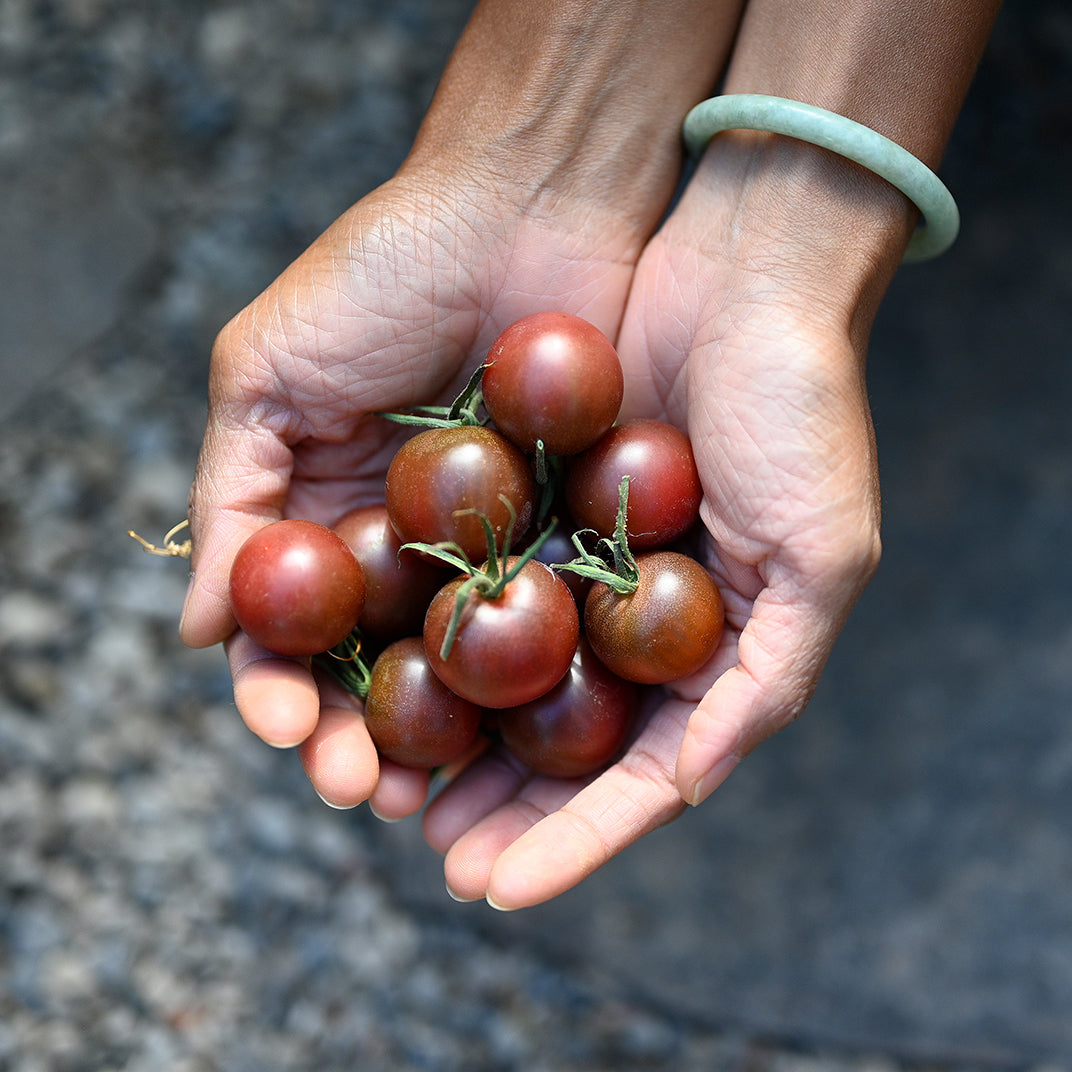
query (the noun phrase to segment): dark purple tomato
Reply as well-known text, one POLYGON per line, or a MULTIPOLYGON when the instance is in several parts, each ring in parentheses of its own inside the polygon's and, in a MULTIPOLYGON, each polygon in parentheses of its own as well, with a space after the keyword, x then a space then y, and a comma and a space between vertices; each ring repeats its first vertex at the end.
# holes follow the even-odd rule
POLYGON ((725 607, 714 579, 696 560, 674 551, 654 551, 636 557, 640 583, 631 595, 619 595, 603 582, 593 584, 584 609, 585 634, 601 661, 618 676, 643 684, 660 684, 677 680, 698 671, 715 652, 723 631, 725 607))
POLYGON ((490 349, 482 379, 483 401, 496 426, 512 441, 530 453, 541 440, 548 455, 571 455, 591 446, 615 421, 622 401, 624 382, 621 364, 613 345, 598 328, 577 316, 560 312, 542 312, 526 316, 505 329, 490 349))
POLYGON ((381 503, 353 509, 332 526, 350 548, 362 567, 366 583, 365 603, 357 625, 364 634, 381 642, 420 634, 428 604, 445 581, 444 569, 412 550, 401 550, 402 543, 389 521, 386 504, 381 503))
POLYGON ((420 637, 407 637, 386 647, 373 665, 365 707, 365 723, 371 738, 382 756, 402 766, 427 769, 451 762, 463 753, 475 740, 480 727, 482 712, 478 706, 454 694, 438 679, 429 666, 420 637))
POLYGON ((516 516, 513 538, 519 539, 532 521, 537 494, 535 481, 526 455, 496 431, 479 425, 428 429, 405 441, 392 460, 386 478, 385 498, 391 523, 403 543, 414 542, 433 543, 451 541, 459 545, 472 562, 482 562, 487 556, 487 540, 479 515, 490 521, 499 550, 511 520, 510 510, 499 496, 506 496, 516 516))
POLYGON ((434 672, 450 689, 477 704, 490 708, 511 707, 534 699, 553 688, 568 671, 578 642, 579 620, 573 596, 562 579, 545 564, 532 560, 507 584, 501 594, 491 599, 472 590, 465 603, 448 657, 443 659, 441 651, 455 607, 458 590, 467 578, 452 580, 436 595, 429 608, 424 627, 425 650, 434 672))
POLYGON ((293 519, 270 523, 249 537, 237 554, 230 571, 230 601, 238 624, 254 641, 275 654, 290 656, 310 656, 334 647, 348 636, 362 612, 365 595, 365 581, 362 568, 344 541, 330 529, 310 521, 293 519))
POLYGON ((504 743, 516 757, 538 774, 569 778, 587 775, 605 766, 619 754, 626 739, 635 713, 637 688, 611 672, 595 655, 587 642, 582 638, 570 668, 564 678, 547 694, 527 704, 499 711, 498 728, 504 743))
POLYGON ((613 535, 619 506, 619 489, 623 477, 629 476, 627 523, 630 547, 636 552, 666 546, 685 534, 698 520, 702 491, 692 448, 686 435, 674 426, 656 419, 635 419, 612 428, 596 444, 570 461, 565 487, 566 503, 578 526, 593 529, 602 536, 613 535))

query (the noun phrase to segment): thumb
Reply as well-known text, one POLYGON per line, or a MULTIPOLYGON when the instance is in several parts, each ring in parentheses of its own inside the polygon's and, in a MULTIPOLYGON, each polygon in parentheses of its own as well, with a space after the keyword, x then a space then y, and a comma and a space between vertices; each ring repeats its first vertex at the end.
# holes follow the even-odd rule
POLYGON ((229 580, 231 565, 241 545, 256 530, 281 517, 292 466, 292 451, 273 433, 263 426, 249 427, 224 424, 219 418, 210 416, 191 493, 189 517, 192 546, 190 581, 180 621, 180 635, 184 643, 193 648, 209 647, 226 639, 237 627, 230 607, 229 580))

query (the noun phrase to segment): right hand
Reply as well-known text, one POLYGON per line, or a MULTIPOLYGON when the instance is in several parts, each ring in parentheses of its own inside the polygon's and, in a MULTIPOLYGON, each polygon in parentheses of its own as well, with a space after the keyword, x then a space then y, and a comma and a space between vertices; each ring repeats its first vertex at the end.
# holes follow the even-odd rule
POLYGON ((384 817, 399 817, 421 806, 428 776, 378 763, 354 699, 330 682, 317 681, 307 660, 274 657, 236 629, 228 598, 229 569, 239 547, 254 530, 280 517, 298 516, 330 524, 354 506, 382 499, 386 468, 403 432, 374 413, 453 399, 503 327, 533 309, 562 309, 588 318, 613 337, 624 306, 641 238, 596 205, 558 202, 545 206, 536 197, 520 212, 517 191, 498 192, 492 176, 411 167, 355 205, 221 332, 212 356, 207 427, 191 496, 192 575, 181 627, 183 640, 196 648, 226 642, 238 710, 251 730, 273 746, 300 746, 308 774, 321 797, 340 807, 366 800, 384 817))

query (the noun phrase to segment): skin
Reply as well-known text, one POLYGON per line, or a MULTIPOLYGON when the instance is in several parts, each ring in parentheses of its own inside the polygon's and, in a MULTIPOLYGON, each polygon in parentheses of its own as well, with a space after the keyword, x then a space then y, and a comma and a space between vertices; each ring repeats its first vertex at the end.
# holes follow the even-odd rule
POLYGON ((749 0, 745 12, 737 4, 487 0, 476 7, 408 159, 394 178, 359 202, 221 333, 213 354, 208 425, 191 502, 194 572, 181 630, 192 646, 227 643, 239 711, 253 731, 275 746, 298 746, 313 786, 337 807, 365 800, 385 819, 411 814, 424 803, 428 776, 374 762, 357 701, 314 679, 304 661, 271 659, 234 628, 225 596, 229 562, 248 532, 281 515, 328 521, 377 496, 398 434, 368 413, 450 399, 506 324, 538 309, 560 309, 588 318, 616 342, 626 372, 622 415, 660 417, 689 431, 704 491, 701 515, 711 537, 705 556, 726 601, 727 625, 717 654, 701 672, 647 697, 647 720, 621 760, 590 782, 537 777, 493 749, 467 766, 424 813, 425 836, 445 857, 446 884, 454 896, 509 909, 539 903, 574 885, 639 837, 705 799, 749 751, 803 710, 844 620, 879 561, 879 496, 863 369, 870 326, 916 220, 915 210, 885 182, 822 150, 776 136, 733 131, 716 138, 662 228, 680 171, 680 119, 725 78, 723 91, 780 94, 836 110, 882 131, 936 167, 999 5, 992 0, 886 3, 875 0, 749 0))

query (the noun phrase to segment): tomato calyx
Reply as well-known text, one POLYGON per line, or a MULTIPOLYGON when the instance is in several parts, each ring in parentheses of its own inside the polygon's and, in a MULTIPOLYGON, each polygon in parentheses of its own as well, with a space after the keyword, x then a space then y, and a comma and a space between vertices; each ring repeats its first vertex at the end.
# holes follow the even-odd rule
POLYGON ((419 551, 455 567, 468 577, 458 589, 452 614, 440 650, 440 658, 445 661, 449 658, 465 606, 471 594, 475 591, 484 599, 493 600, 502 595, 507 586, 538 553, 555 528, 558 520, 552 518, 550 523, 518 556, 511 556, 511 546, 516 515, 513 506, 505 496, 499 496, 509 511, 511 518, 504 537, 501 550, 497 549, 495 534, 489 520, 477 511, 466 511, 476 514, 485 532, 487 544, 487 557, 482 566, 476 566, 461 547, 450 541, 431 544, 416 542, 404 544, 403 549, 407 548, 419 551))
POLYGON ((602 537, 595 546, 598 554, 585 547, 583 537, 588 534, 595 534, 595 530, 583 529, 573 534, 572 541, 579 555, 576 560, 553 567, 559 570, 568 570, 590 580, 602 582, 619 595, 632 595, 638 587, 640 576, 635 557, 629 546, 627 528, 627 511, 629 484, 629 477, 624 475, 619 486, 619 504, 613 537, 602 537))
POLYGON ((484 426, 489 422, 486 413, 481 412, 483 397, 481 386, 485 365, 481 364, 474 372, 464 388, 449 406, 420 406, 406 412, 379 412, 375 415, 402 425, 427 428, 447 428, 471 426, 484 426))

